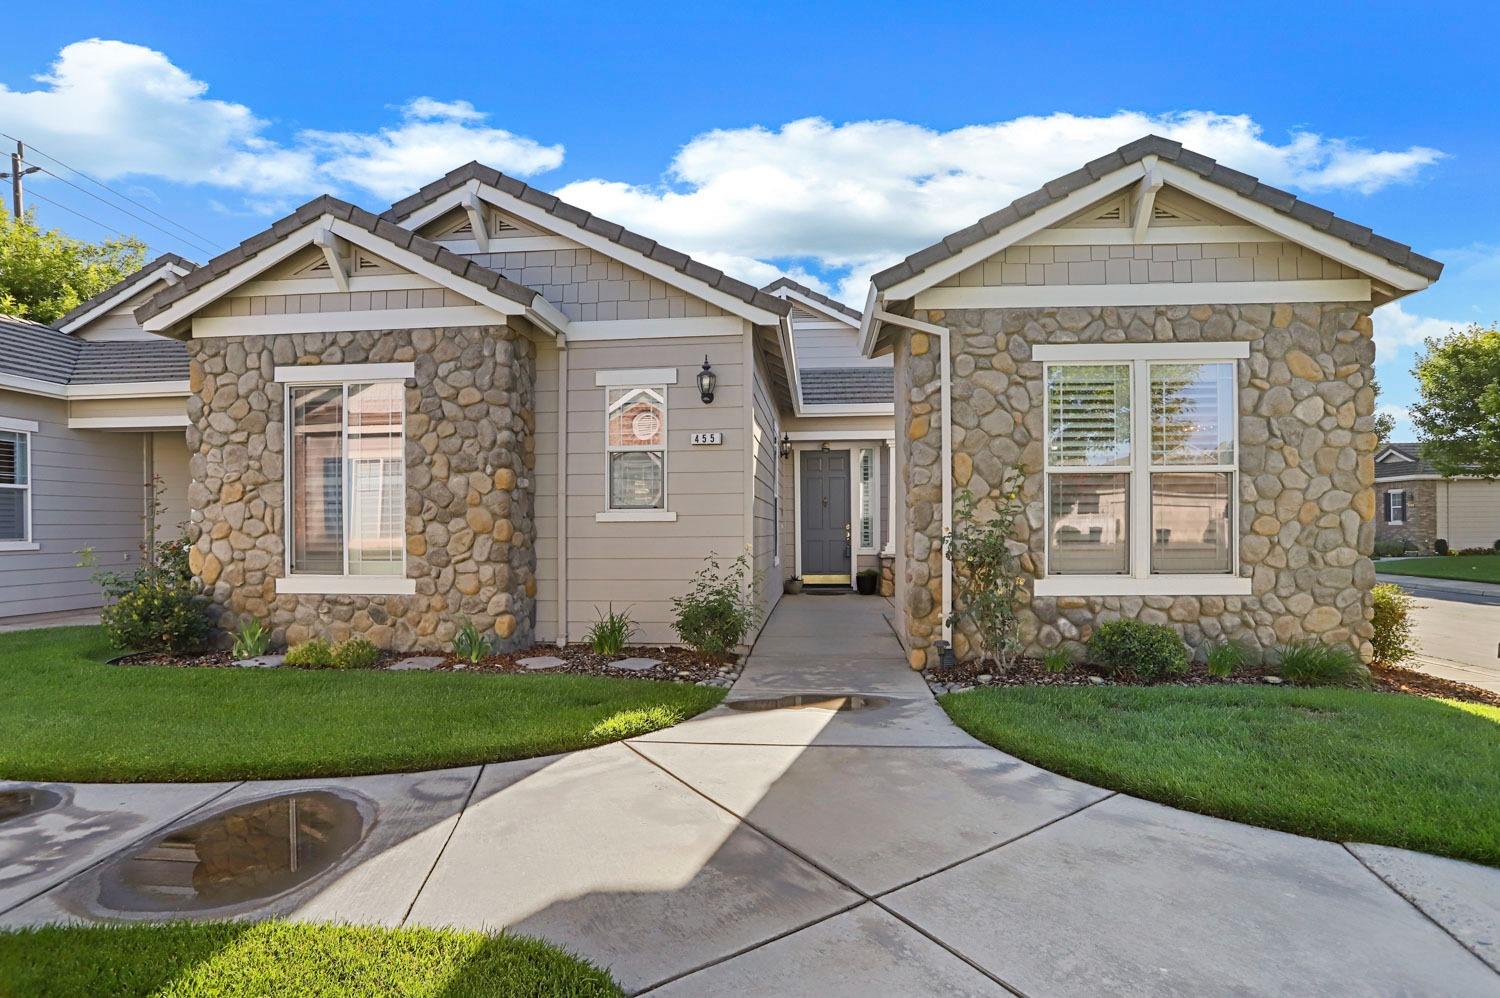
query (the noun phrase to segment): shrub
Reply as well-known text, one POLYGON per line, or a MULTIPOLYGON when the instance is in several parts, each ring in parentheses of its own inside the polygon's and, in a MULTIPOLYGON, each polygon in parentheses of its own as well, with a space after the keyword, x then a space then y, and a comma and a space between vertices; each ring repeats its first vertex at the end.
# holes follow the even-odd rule
POLYGON ((266 654, 270 643, 271 633, 257 617, 242 620, 232 646, 232 656, 237 659, 256 658, 266 654))
POLYGON ((723 655, 738 644, 759 619, 757 584, 745 556, 741 555, 727 567, 721 565, 716 555, 710 555, 705 566, 696 573, 688 593, 671 601, 675 616, 673 627, 681 639, 696 650, 709 655, 723 655))
POLYGON ((1186 646, 1176 632, 1164 625, 1150 624, 1134 619, 1121 619, 1108 622, 1100 626, 1089 640, 1089 653, 1094 662, 1112 673, 1130 672, 1147 679, 1155 679, 1171 674, 1182 674, 1188 670, 1188 654, 1186 646))
POLYGON ((370 668, 380 660, 380 650, 366 638, 356 636, 345 640, 333 647, 331 651, 333 668, 342 669, 370 668))
POLYGON ((1397 585, 1388 583, 1375 586, 1372 590, 1374 607, 1373 618, 1374 633, 1372 639, 1375 661, 1387 664, 1396 664, 1411 656, 1416 650, 1412 635, 1411 612, 1415 605, 1414 599, 1397 585))
POLYGON ((464 618, 453 640, 453 650, 456 657, 470 664, 475 664, 483 660, 491 652, 487 636, 481 633, 469 618, 464 618))
POLYGON ((946 623, 955 628, 966 618, 974 625, 981 655, 994 659, 1002 669, 1008 668, 1020 645, 1020 612, 1023 595, 1023 575, 1017 553, 1011 546, 1017 532, 1016 525, 1025 510, 1020 498, 1023 476, 1007 467, 998 486, 999 497, 993 500, 994 514, 981 521, 977 501, 971 491, 965 488, 953 500, 953 527, 942 543, 953 565, 953 606, 946 623))
POLYGON ((321 638, 314 638, 288 648, 284 661, 284 665, 305 668, 328 668, 334 666, 333 651, 328 642, 321 638))
POLYGON ((1437 538, 1434 543, 1434 550, 1437 555, 1442 556, 1448 555, 1450 551, 1450 546, 1448 541, 1443 538, 1437 538))
POLYGON ((596 607, 596 621, 589 629, 585 636, 585 641, 596 654, 607 655, 617 655, 623 650, 636 627, 627 610, 617 614, 610 603, 607 614, 599 614, 596 607))
POLYGON ((1207 672, 1215 678, 1228 678, 1243 665, 1245 657, 1244 649, 1237 643, 1225 641, 1216 643, 1210 647, 1207 656, 1207 672))
POLYGON ((1490 548, 1482 547, 1469 547, 1458 550, 1457 554, 1461 556, 1488 556, 1493 553, 1490 548))
POLYGON ((589 733, 590 739, 598 742, 613 741, 642 735, 680 723, 683 719, 682 714, 673 706, 657 705, 648 708, 624 710, 616 713, 593 726, 589 733))
POLYGON ((1281 664, 1280 669, 1282 677, 1295 684, 1303 686, 1329 686, 1360 687, 1368 684, 1368 671, 1351 649, 1345 646, 1326 645, 1315 641, 1303 641, 1290 644, 1277 649, 1281 664))
POLYGON ((1500 554, 1500 539, 1496 539, 1493 544, 1493 551, 1500 554))
POLYGON ((1045 671, 1051 674, 1062 674, 1068 672, 1072 667, 1072 660, 1069 654, 1060 647, 1046 652, 1043 657, 1043 664, 1045 671))
POLYGON ((148 569, 143 569, 133 577, 115 588, 105 587, 115 601, 101 610, 101 625, 111 644, 123 649, 184 655, 200 652, 207 642, 211 629, 203 599, 188 585, 148 569))
POLYGON ((1404 539, 1380 540, 1375 542, 1374 553, 1377 558, 1396 557, 1401 556, 1406 551, 1406 544, 1404 539))

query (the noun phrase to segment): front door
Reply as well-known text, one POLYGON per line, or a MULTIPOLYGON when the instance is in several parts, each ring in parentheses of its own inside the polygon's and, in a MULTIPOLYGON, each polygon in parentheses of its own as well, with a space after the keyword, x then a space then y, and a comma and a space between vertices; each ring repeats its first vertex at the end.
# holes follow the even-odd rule
POLYGON ((801 572, 807 584, 847 584, 851 581, 850 508, 850 452, 846 450, 809 450, 801 453, 801 480, 799 484, 802 557, 801 572))

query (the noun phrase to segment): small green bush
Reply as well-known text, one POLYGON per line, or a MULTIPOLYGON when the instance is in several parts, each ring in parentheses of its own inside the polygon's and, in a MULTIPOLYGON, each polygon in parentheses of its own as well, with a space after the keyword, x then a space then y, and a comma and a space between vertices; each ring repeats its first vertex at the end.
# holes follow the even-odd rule
POLYGON ((1073 664, 1071 656, 1060 647, 1046 652, 1043 657, 1043 664, 1045 671, 1051 674, 1062 674, 1067 672, 1071 669, 1073 664))
POLYGON ((368 668, 373 666, 380 660, 380 650, 366 638, 356 636, 347 639, 334 646, 332 650, 332 666, 338 669, 347 669, 368 668))
POLYGON ((1434 550, 1437 555, 1442 556, 1447 556, 1450 552, 1450 546, 1448 541, 1443 538, 1437 538, 1434 543, 1434 550))
POLYGON ((1372 588, 1374 633, 1372 639, 1375 660, 1385 664, 1396 664, 1410 657, 1416 650, 1412 633, 1411 613, 1415 606, 1415 600, 1397 585, 1386 583, 1372 588))
POLYGON ((589 732, 590 739, 598 743, 639 736, 677 724, 683 720, 683 716, 675 707, 657 705, 652 707, 620 711, 594 725, 589 732))
POLYGON ((1243 665, 1245 658, 1244 649, 1237 643, 1225 641, 1216 643, 1210 647, 1207 656, 1207 672, 1215 678, 1228 678, 1243 665))
POLYGON ((1374 554, 1376 558, 1398 557, 1404 554, 1407 549, 1406 541, 1400 538, 1388 540, 1377 540, 1374 545, 1374 554))
POLYGON ((333 650, 323 638, 314 638, 288 648, 283 663, 288 666, 304 668, 329 668, 334 665, 333 650))
POLYGON ((1493 553, 1490 548, 1482 547, 1470 547, 1457 550, 1457 554, 1461 556, 1488 556, 1493 553))
POLYGON ((1188 650, 1176 632, 1164 625, 1150 624, 1134 619, 1121 619, 1104 623, 1095 631, 1088 644, 1091 660, 1112 673, 1132 673, 1146 679, 1156 679, 1171 674, 1184 674, 1188 669, 1188 650))
POLYGON ((456 657, 469 664, 476 664, 484 659, 490 652, 489 640, 468 618, 464 618, 453 640, 453 650, 456 657))
POLYGON ((101 609, 101 625, 110 642, 118 648, 138 651, 188 655, 202 651, 212 630, 204 601, 188 584, 166 574, 143 569, 111 592, 114 602, 101 609))
POLYGON ((1314 641, 1301 641, 1277 648, 1281 664, 1280 669, 1282 677, 1296 685, 1309 686, 1363 687, 1368 685, 1368 671, 1351 649, 1345 646, 1329 645, 1314 641))
POLYGON ((721 565, 716 555, 709 555, 706 566, 696 573, 688 594, 671 600, 675 616, 673 627, 683 641, 701 653, 717 656, 730 652, 759 620, 756 579, 752 574, 746 557, 741 555, 727 567, 721 565))
POLYGON ((259 619, 254 617, 242 620, 232 647, 232 654, 235 659, 257 658, 266 654, 270 643, 271 633, 259 619))
POLYGON ((617 614, 610 603, 607 614, 600 614, 596 607, 596 622, 590 627, 585 636, 585 641, 596 654, 607 655, 618 655, 625 647, 637 627, 629 615, 628 609, 617 614))

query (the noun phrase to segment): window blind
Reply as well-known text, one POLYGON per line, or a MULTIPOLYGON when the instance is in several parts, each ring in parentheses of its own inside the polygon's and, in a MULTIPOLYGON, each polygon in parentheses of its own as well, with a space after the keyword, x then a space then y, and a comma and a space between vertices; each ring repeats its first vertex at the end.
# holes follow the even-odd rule
POLYGON ((1049 430, 1048 461, 1053 466, 1121 466, 1130 463, 1130 431, 1129 366, 1122 365, 1057 365, 1049 368, 1047 390, 1047 410, 1049 430))

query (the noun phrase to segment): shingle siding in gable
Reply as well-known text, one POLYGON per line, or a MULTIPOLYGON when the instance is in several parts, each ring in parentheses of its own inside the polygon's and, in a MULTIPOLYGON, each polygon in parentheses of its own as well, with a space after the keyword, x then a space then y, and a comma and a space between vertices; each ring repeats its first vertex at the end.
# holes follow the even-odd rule
POLYGON ((470 259, 536 291, 573 321, 706 317, 726 315, 722 309, 628 266, 600 252, 581 247, 573 249, 519 251, 470 254, 470 259))
POLYGON ((1312 280, 1358 278, 1358 272, 1293 243, 1269 242, 1092 246, 1013 246, 938 283, 937 287, 1054 286, 1312 280))

